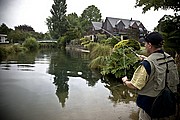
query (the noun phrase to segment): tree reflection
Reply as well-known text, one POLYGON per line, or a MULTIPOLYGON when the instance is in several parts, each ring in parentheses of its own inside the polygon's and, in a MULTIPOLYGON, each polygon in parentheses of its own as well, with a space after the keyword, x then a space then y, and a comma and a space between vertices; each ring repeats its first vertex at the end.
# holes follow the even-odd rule
POLYGON ((70 50, 72 51, 62 51, 54 52, 51 57, 51 60, 49 68, 49 73, 53 75, 55 75, 53 84, 54 83, 57 87, 56 93, 57 97, 58 95, 59 101, 62 105, 62 107, 65 107, 65 103, 68 98, 69 91, 69 87, 68 83, 69 79, 68 76, 75 77, 81 77, 88 81, 87 84, 90 86, 94 86, 97 82, 99 79, 99 77, 95 76, 94 75, 91 70, 87 66, 89 62, 88 54, 77 52, 70 50), (82 74, 79 74, 80 73, 82 74))
POLYGON ((129 89, 120 83, 120 80, 115 79, 114 80, 112 76, 108 77, 103 77, 99 74, 98 73, 100 72, 90 70, 88 67, 89 62, 89 57, 87 53, 76 52, 72 50, 68 51, 57 51, 52 54, 51 55, 51 60, 49 68, 49 73, 55 76, 54 79, 54 83, 56 86, 57 88, 56 93, 57 97, 58 95, 59 101, 62 105, 62 107, 65 107, 65 103, 68 98, 69 92, 69 87, 68 83, 69 79, 68 77, 80 77, 86 80, 89 87, 90 86, 94 86, 100 79, 102 83, 105 83, 105 88, 106 88, 110 91, 111 95, 109 95, 108 99, 112 101, 114 104, 115 107, 117 103, 122 102, 129 103, 129 101, 134 101, 136 97, 136 95, 134 91, 129 89))
POLYGON ((106 84, 105 87, 109 89, 111 93, 111 96, 110 94, 108 99, 110 99, 114 104, 115 107, 116 105, 116 104, 120 102, 124 102, 128 104, 131 101, 135 101, 136 97, 136 95, 135 91, 132 90, 123 85, 120 79, 119 80, 114 78, 112 76, 110 77, 103 77, 105 78, 101 79, 103 83, 104 82, 106 84))

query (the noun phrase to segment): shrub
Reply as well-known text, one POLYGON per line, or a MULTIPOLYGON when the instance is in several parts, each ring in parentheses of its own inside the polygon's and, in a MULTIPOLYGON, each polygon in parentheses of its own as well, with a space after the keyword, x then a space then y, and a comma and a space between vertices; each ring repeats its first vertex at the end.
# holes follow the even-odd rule
POLYGON ((23 43, 24 48, 25 47, 30 51, 36 51, 38 49, 39 45, 35 38, 31 37, 27 38, 26 39, 23 43))
POLYGON ((91 39, 90 37, 85 37, 80 39, 81 43, 81 45, 86 45, 90 43, 91 39))
POLYGON ((100 43, 107 45, 113 46, 117 44, 119 42, 118 38, 110 38, 102 40, 101 39, 100 43))
POLYGON ((4 60, 7 56, 7 52, 5 48, 6 47, 1 47, 0 45, 0 61, 4 60))
POLYGON ((105 34, 99 34, 99 33, 95 36, 97 36, 97 40, 99 43, 102 39, 103 40, 107 38, 105 34))
POLYGON ((113 49, 109 46, 108 45, 104 45, 97 43, 93 44, 95 43, 90 44, 92 47, 90 51, 90 57, 92 60, 89 65, 90 68, 95 69, 100 69, 105 65, 106 61, 106 57, 110 55, 112 50, 113 49))
POLYGON ((97 44, 92 50, 90 53, 90 58, 93 59, 94 59, 100 56, 109 56, 111 53, 112 48, 111 47, 107 45, 97 44))
POLYGON ((61 38, 60 36, 57 42, 57 44, 59 48, 67 46, 66 45, 66 36, 62 36, 61 38))
POLYGON ((137 68, 138 62, 139 59, 133 54, 131 52, 130 48, 118 48, 120 49, 115 49, 114 52, 112 52, 111 56, 107 57, 106 61, 105 66, 103 66, 101 73, 103 75, 111 75, 109 74, 115 75, 116 78, 120 78, 126 75, 129 77, 130 75, 131 77, 133 73, 136 68, 137 68), (129 72, 126 72, 127 71, 129 72))
POLYGON ((87 49, 91 52, 93 49, 94 48, 99 45, 99 43, 91 42, 90 43, 86 45, 87 49))
POLYGON ((140 50, 141 46, 140 48, 140 43, 138 41, 134 40, 123 40, 119 42, 114 46, 114 49, 125 47, 131 47, 135 49, 136 50, 140 50))

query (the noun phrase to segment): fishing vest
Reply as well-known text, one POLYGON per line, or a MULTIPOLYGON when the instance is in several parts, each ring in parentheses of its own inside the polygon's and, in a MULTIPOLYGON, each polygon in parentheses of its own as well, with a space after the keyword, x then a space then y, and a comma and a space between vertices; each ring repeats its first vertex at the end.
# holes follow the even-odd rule
POLYGON ((165 78, 166 70, 167 68, 166 63, 168 64, 168 68, 169 72, 167 74, 167 80, 169 88, 174 92, 177 92, 177 84, 179 84, 179 79, 177 67, 173 58, 168 54, 164 52, 164 54, 162 53, 153 53, 146 59, 150 64, 151 68, 151 72, 149 76, 147 76, 147 84, 140 90, 138 92, 139 95, 143 95, 153 97, 157 96, 160 92, 165 86, 165 78), (165 58, 166 55, 166 60, 165 58))

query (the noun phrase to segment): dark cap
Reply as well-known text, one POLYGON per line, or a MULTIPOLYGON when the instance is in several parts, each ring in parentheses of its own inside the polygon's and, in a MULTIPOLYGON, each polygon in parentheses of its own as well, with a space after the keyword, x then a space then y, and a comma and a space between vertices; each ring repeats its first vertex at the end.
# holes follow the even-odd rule
POLYGON ((161 34, 157 32, 152 32, 145 37, 145 42, 151 43, 153 45, 162 45, 163 43, 163 38, 161 34))

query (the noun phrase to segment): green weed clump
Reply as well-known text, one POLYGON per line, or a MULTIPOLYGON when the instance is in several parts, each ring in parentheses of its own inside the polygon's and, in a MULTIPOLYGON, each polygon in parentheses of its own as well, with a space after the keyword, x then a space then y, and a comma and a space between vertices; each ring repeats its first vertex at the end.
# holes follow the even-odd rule
POLYGON ((31 37, 27 38, 26 39, 23 43, 24 48, 25 47, 30 51, 34 51, 38 50, 39 46, 39 45, 35 38, 31 37))

